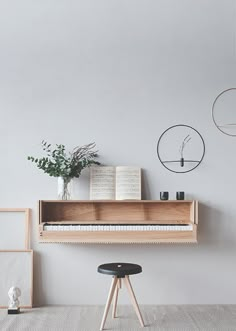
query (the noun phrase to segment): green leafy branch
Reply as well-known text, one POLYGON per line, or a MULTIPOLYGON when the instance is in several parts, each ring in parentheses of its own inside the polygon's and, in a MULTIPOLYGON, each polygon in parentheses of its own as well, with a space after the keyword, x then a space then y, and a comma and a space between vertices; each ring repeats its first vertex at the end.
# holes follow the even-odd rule
POLYGON ((84 168, 89 167, 94 164, 99 165, 100 163, 94 159, 98 158, 97 150, 94 151, 96 144, 92 143, 85 145, 81 147, 80 146, 76 147, 73 151, 67 154, 65 150, 65 145, 60 144, 56 144, 56 148, 52 149, 50 144, 43 140, 41 144, 44 152, 46 153, 46 156, 41 158, 36 158, 29 155, 27 159, 35 163, 38 168, 42 170, 50 176, 57 177, 72 178, 76 177, 77 178, 80 176, 81 172, 84 168))

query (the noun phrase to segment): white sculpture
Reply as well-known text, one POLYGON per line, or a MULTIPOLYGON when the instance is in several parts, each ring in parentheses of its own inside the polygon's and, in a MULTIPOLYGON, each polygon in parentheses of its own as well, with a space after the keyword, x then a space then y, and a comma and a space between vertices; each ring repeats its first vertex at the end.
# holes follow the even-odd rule
POLYGON ((10 299, 9 302, 9 309, 18 309, 19 307, 19 302, 18 297, 20 297, 21 293, 20 289, 17 287, 14 286, 10 288, 8 292, 8 295, 10 299))

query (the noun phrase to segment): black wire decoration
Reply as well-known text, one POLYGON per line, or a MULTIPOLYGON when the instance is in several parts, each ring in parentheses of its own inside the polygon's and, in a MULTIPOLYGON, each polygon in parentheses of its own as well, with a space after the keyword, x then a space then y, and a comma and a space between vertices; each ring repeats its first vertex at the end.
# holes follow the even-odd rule
POLYGON ((236 124, 235 122, 231 123, 226 123, 222 125, 220 125, 217 121, 215 117, 215 107, 217 103, 218 100, 225 94, 229 92, 236 92, 236 88, 234 86, 233 88, 229 88, 221 92, 216 98, 213 103, 212 108, 212 118, 215 125, 220 131, 226 135, 235 137, 236 135, 236 134, 227 133, 225 130, 227 128, 236 128, 236 124))
POLYGON ((202 161, 204 157, 205 153, 205 143, 202 136, 197 130, 192 127, 188 125, 180 124, 178 124, 170 127, 163 132, 160 137, 157 144, 157 154, 160 161, 163 166, 168 170, 175 173, 186 173, 191 171, 198 167, 202 161), (181 144, 179 149, 180 157, 178 160, 162 160, 159 152, 160 144, 161 141, 163 137, 168 131, 173 129, 177 127, 183 127, 188 128, 196 132, 200 139, 202 143, 203 148, 202 153, 200 160, 193 160, 185 159, 184 156, 184 150, 186 146, 192 138, 190 134, 187 135, 183 140, 181 144), (192 168, 188 170, 178 171, 172 169, 167 166, 168 163, 179 163, 181 168, 184 168, 186 163, 197 163, 192 168))

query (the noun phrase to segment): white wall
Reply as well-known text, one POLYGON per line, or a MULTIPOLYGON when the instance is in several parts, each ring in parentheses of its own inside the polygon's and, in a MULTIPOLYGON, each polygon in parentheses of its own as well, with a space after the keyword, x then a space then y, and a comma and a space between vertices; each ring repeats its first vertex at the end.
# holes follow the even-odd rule
MULTIPOLYGON (((97 273, 96 268, 101 263, 115 261, 127 261, 142 264, 144 273, 133 277, 133 283, 140 303, 172 304, 215 303, 236 303, 235 268, 236 239, 235 169, 236 163, 235 148, 236 140, 220 133, 213 124, 211 117, 211 106, 217 94, 226 88, 236 86, 235 0, 145 0, 85 0, 57 0, 43 1, 12 0, 0 2, 0 179, 0 207, 29 207, 33 209, 33 224, 32 245, 35 252, 34 284, 35 304, 89 304, 104 303, 111 279, 97 273), (57 180, 42 173, 26 160, 27 155, 41 155, 40 142, 43 138, 52 144, 63 143, 69 148, 95 141, 100 152, 102 163, 116 165, 138 165, 144 169, 146 198, 158 199, 160 190, 172 191, 183 190, 200 201, 199 245, 79 245, 37 244, 37 200, 56 198, 57 180), (206 154, 202 164, 195 171, 185 174, 174 174, 163 168, 156 155, 156 143, 161 133, 169 126, 180 123, 191 125, 201 132, 206 142, 206 154)), ((88 171, 78 180, 79 198, 88 198, 88 171)), ((128 302, 124 294, 120 302, 128 302)))

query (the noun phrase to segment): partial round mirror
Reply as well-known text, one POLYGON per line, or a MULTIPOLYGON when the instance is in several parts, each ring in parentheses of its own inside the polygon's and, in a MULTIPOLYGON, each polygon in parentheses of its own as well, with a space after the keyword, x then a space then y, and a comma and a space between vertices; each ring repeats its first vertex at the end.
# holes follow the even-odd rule
POLYGON ((218 129, 223 133, 227 135, 234 136, 236 136, 236 88, 231 88, 226 90, 225 90, 218 95, 215 100, 212 107, 212 117, 215 124, 218 129))

